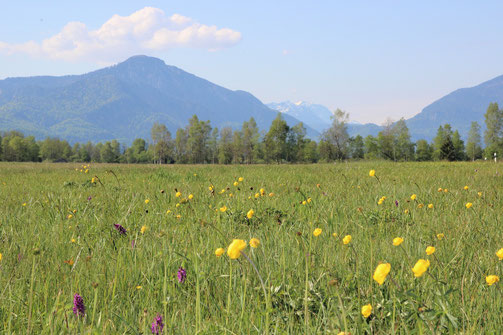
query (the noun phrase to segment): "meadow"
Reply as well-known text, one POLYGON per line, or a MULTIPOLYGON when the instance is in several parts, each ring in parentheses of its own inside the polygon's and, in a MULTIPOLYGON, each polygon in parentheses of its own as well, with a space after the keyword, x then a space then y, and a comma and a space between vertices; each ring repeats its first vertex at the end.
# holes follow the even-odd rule
POLYGON ((427 334, 450 333, 460 334, 501 333, 503 326, 501 282, 503 251, 503 233, 499 220, 502 210, 503 179, 495 162, 429 163, 354 162, 337 164, 232 166, 188 165, 135 165, 16 163, 0 163, 0 333, 68 334, 322 334, 427 334))

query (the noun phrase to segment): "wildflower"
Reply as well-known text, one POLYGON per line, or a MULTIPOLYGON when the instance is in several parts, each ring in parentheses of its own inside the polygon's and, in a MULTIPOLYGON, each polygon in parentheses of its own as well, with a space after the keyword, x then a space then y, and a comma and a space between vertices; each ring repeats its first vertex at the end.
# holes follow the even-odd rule
POLYGON ((71 243, 76 243, 76 241, 73 237, 71 240, 71 243))
POLYGON ((380 198, 378 201, 378 205, 381 205, 383 203, 384 199, 380 198))
POLYGON ((138 285, 139 286, 136 286, 137 291, 138 290, 142 289, 142 286, 138 285))
POLYGON ((377 266, 373 275, 373 279, 381 285, 383 284, 386 278, 390 271, 391 267, 392 266, 388 263, 382 263, 377 266))
POLYGON ((436 191, 441 192, 444 190, 442 188, 437 188, 439 189, 436 191))
POLYGON ((431 246, 428 246, 426 249, 426 254, 428 255, 432 255, 435 251, 436 250, 435 247, 431 246))
POLYGON ((243 177, 239 177, 238 180, 240 182, 241 182, 245 179, 243 177))
POLYGON ((395 205, 397 208, 399 204, 398 200, 395 200, 395 205))
POLYGON ((236 180, 233 184, 233 185, 237 187, 239 184, 236 180))
POLYGON ((374 171, 373 169, 369 171, 369 175, 370 177, 374 177, 375 175, 375 169, 374 171))
POLYGON ((227 208, 225 205, 223 206, 219 209, 221 211, 219 212, 224 212, 228 209, 227 208))
POLYGON ((71 215, 70 213, 67 217, 67 219, 72 219, 73 217, 72 213, 71 215))
POLYGON ((260 240, 256 238, 252 238, 249 243, 251 247, 256 248, 259 246, 260 242, 260 240))
POLYGON ((213 187, 211 186, 208 187, 209 191, 213 191, 213 187))
POLYGON ((122 225, 118 224, 114 224, 115 229, 122 235, 126 235, 127 231, 122 225))
POLYGON ((166 212, 166 214, 170 214, 171 212, 172 211, 168 209, 166 212))
POLYGON ((91 182, 92 183, 94 184, 96 181, 95 177, 92 177, 91 182))
POLYGON ((24 207, 28 204, 26 202, 21 205, 24 207))
POLYGON ((257 193, 253 196, 256 198, 257 198, 261 195, 258 193, 257 193))
POLYGON ((273 197, 274 195, 275 194, 271 192, 270 194, 269 192, 269 197, 273 197))
POLYGON ((311 203, 312 201, 311 197, 310 199, 309 197, 307 200, 307 203, 311 203))
POLYGON ((467 186, 468 185, 464 186, 464 190, 468 190, 470 188, 467 186))
POLYGON ((217 258, 218 257, 222 256, 225 252, 226 251, 222 248, 218 248, 215 250, 215 254, 217 258))
POLYGON ((236 259, 239 258, 243 249, 246 248, 246 243, 244 240, 238 239, 234 239, 232 243, 228 246, 227 252, 228 256, 232 259, 236 259))
POLYGON ((351 235, 346 235, 343 239, 343 244, 347 245, 348 244, 350 243, 352 238, 351 235))
POLYGON ((332 233, 333 238, 334 237, 337 237, 337 233, 333 232, 335 233, 332 233))
POLYGON ((499 276, 495 275, 488 275, 490 276, 486 276, 486 283, 490 286, 498 282, 499 282, 499 276))
POLYGON ((145 199, 145 204, 147 204, 151 201, 149 199, 145 199))
POLYGON ((255 210, 251 209, 247 212, 247 215, 246 215, 248 219, 251 219, 254 215, 254 211, 255 210))
POLYGON ((417 195, 416 194, 412 194, 410 198, 410 199, 414 201, 415 199, 416 201, 417 195))
POLYGON ((403 238, 399 237, 397 237, 393 239, 393 244, 394 246, 398 246, 403 243, 404 239, 403 241, 403 238))
POLYGON ((306 200, 302 201, 302 205, 306 205, 308 203, 305 201, 306 200))
POLYGON ((0 252, 0 262, 2 259, 2 254, 0 252))
POLYGON ((178 191, 179 192, 176 192, 175 196, 177 197, 181 197, 182 193, 178 191))
POLYGON ((418 208, 420 209, 424 207, 424 204, 421 203, 417 205, 417 209, 418 208))
POLYGON ((163 328, 164 326, 162 316, 159 314, 157 314, 151 326, 151 330, 152 334, 156 334, 157 335, 162 333, 163 332, 163 328))
POLYGON ((428 203, 428 208, 431 209, 433 209, 434 205, 430 203, 429 205, 428 203))
POLYGON ((362 306, 361 310, 361 314, 366 318, 367 318, 371 315, 372 309, 371 303, 366 305, 362 306))
MULTIPOLYGON (((503 260, 503 248, 499 249, 496 253, 496 254, 499 259, 499 260, 503 260)), ((0 255, 0 261, 1 259, 1 253, 0 255)))
POLYGON ((438 240, 442 240, 444 238, 444 234, 442 233, 440 233, 436 235, 438 240))
POLYGON ((147 229, 147 226, 143 225, 141 228, 140 232, 142 233, 140 234, 144 234, 147 229))
POLYGON ((465 203, 467 204, 465 205, 468 210, 470 208, 474 205, 472 203, 468 202, 469 203, 465 203))
POLYGON ((407 210, 406 208, 404 211, 404 214, 408 214, 409 212, 408 208, 407 210))
POLYGON ((316 183, 316 187, 319 188, 322 186, 318 183, 317 185, 316 183))
POLYGON ((414 267, 412 269, 413 272, 415 277, 421 277, 427 270, 430 264, 430 262, 429 260, 419 259, 416 263, 414 267))
POLYGON ((175 216, 176 219, 180 219, 181 217, 181 215, 179 214, 175 216))
POLYGON ((92 200, 92 196, 88 196, 87 200, 90 201, 92 200))
POLYGON ((479 197, 482 197, 483 193, 481 192, 479 192, 477 193, 479 197))
POLYGON ((444 189, 444 193, 448 193, 448 189, 444 189))
POLYGON ((188 200, 192 200, 194 197, 194 195, 193 194, 189 194, 188 199, 188 200))
POLYGON ((177 275, 178 281, 183 284, 185 281, 187 276, 186 271, 183 267, 180 267, 178 270, 177 275))
POLYGON ((261 196, 265 195, 265 189, 263 188, 262 187, 259 191, 261 196))
POLYGON ((180 207, 180 203, 178 203, 174 206, 177 208, 180 207))
POLYGON ((322 229, 318 228, 317 228, 313 231, 313 235, 316 237, 317 237, 322 233, 322 229))
POLYGON ((73 313, 77 316, 82 316, 82 318, 85 314, 85 307, 83 299, 80 295, 76 293, 74 296, 73 305, 73 313))

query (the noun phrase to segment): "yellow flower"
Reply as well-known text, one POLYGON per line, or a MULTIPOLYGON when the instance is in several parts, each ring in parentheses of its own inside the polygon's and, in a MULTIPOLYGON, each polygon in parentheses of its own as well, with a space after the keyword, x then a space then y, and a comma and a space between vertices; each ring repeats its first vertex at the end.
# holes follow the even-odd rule
POLYGON ((260 240, 256 238, 252 238, 249 243, 251 247, 256 248, 259 246, 260 242, 260 240))
POLYGON ((258 193, 257 193, 253 196, 256 198, 257 198, 261 195, 258 193))
POLYGON ((333 238, 334 237, 337 237, 337 233, 333 232, 335 233, 332 233, 333 238))
POLYGON ((175 196, 177 197, 181 197, 182 193, 178 191, 179 192, 176 192, 175 196))
POLYGON ((234 239, 232 243, 228 246, 227 252, 228 256, 232 259, 236 259, 240 257, 241 253, 242 250, 246 248, 246 243, 244 240, 238 239, 234 239))
POLYGON ((477 193, 479 197, 482 197, 483 193, 481 192, 479 192, 477 193))
POLYGON ((144 234, 147 229, 147 226, 143 225, 141 228, 140 232, 142 233, 140 234, 144 234))
POLYGON ((503 260, 503 248, 499 249, 496 253, 496 254, 499 259, 499 260, 503 260))
POLYGON ((306 205, 308 203, 305 201, 306 200, 302 201, 302 205, 306 205))
POLYGON ((366 318, 367 318, 371 315, 372 309, 371 303, 366 305, 362 306, 361 310, 361 314, 366 318))
POLYGON ((448 189, 444 189, 444 193, 448 193, 448 189))
POLYGON ((87 168, 85 171, 86 175, 89 171, 87 168))
POLYGON ((188 199, 191 200, 195 197, 194 196, 193 194, 189 194, 188 199))
POLYGON ((442 233, 440 233, 436 235, 438 240, 442 240, 444 238, 444 234, 442 233))
POLYGON ((174 206, 178 208, 179 206, 180 208, 180 203, 178 203, 174 206))
POLYGON ((225 252, 226 251, 222 248, 218 248, 215 250, 215 254, 217 258, 218 257, 222 256, 225 252))
POLYGON ((181 216, 179 213, 177 216, 176 214, 176 219, 180 219, 181 217, 181 216))
POLYGON ((237 187, 239 184, 236 180, 233 184, 233 185, 237 187))
POLYGON ((0 252, 0 262, 2 259, 2 254, 0 252))
POLYGON ((429 205, 428 203, 428 208, 431 209, 433 209, 434 205, 430 203, 429 205))
POLYGON ((438 192, 442 192, 444 190, 442 188, 438 188, 438 192))
POLYGON ((472 203, 468 202, 469 203, 465 203, 467 204, 465 205, 468 210, 470 208, 474 205, 472 203))
POLYGON ((350 243, 352 238, 351 235, 346 235, 343 239, 343 244, 347 245, 348 244, 350 243))
POLYGON ((373 279, 381 285, 383 284, 386 278, 390 271, 391 267, 392 266, 388 263, 382 263, 384 264, 379 264, 375 270, 374 274, 373 275, 373 279))
POLYGON ((239 177, 238 180, 240 182, 241 182, 245 179, 243 177, 239 177))
POLYGON ((313 235, 316 237, 318 237, 320 234, 321 236, 322 230, 323 229, 317 228, 313 231, 313 235))
POLYGON ((417 196, 416 194, 412 194, 410 198, 412 200, 416 200, 417 196))
POLYGON ((429 260, 419 259, 416 263, 414 267, 412 269, 413 272, 415 277, 421 277, 427 270, 430 265, 430 261, 429 260))
POLYGON ((408 214, 409 212, 408 208, 407 210, 406 208, 404 211, 404 214, 408 214))
POLYGON ((195 177, 198 175, 195 173, 192 175, 195 177))
POLYGON ((96 181, 95 177, 92 177, 91 182, 91 183, 95 183, 96 181))
POLYGON ((433 254, 435 251, 436 250, 435 247, 431 246, 428 246, 426 249, 426 254, 429 255, 433 254))
POLYGON ((170 214, 171 212, 172 211, 168 209, 166 212, 166 214, 170 214))
POLYGON ((24 203, 21 205, 25 207, 27 204, 28 203, 24 203))
POLYGON ((142 289, 142 286, 138 285, 139 286, 136 286, 137 291, 138 290, 142 289))
POLYGON ((382 199, 379 199, 378 204, 379 205, 381 205, 383 203, 384 199, 380 198, 382 199))
POLYGON ((271 192, 270 194, 269 192, 269 197, 273 197, 274 195, 275 194, 271 192))
POLYGON ((255 210, 251 209, 247 212, 247 218, 250 219, 254 216, 254 211, 255 210))
POLYGON ((403 241, 403 238, 399 237, 397 237, 393 239, 393 244, 394 246, 398 246, 403 243, 404 239, 403 241))
POLYGON ((312 199, 310 198, 308 198, 307 201, 307 203, 311 203, 312 199))
POLYGON ((149 199, 145 199, 145 204, 147 204, 151 201, 149 199))
POLYGON ((71 243, 76 243, 76 241, 73 237, 71 240, 71 243))
POLYGON ((265 195, 265 189, 263 188, 262 187, 259 191, 261 196, 265 195))
POLYGON ((224 204, 224 206, 220 208, 220 212, 224 212, 228 209, 227 208, 224 204))
POLYGON ((464 186, 464 190, 468 190, 470 188, 468 186, 464 186))
POLYGON ((499 282, 499 276, 495 275, 488 275, 490 276, 486 276, 486 281, 489 286, 490 286, 498 282, 499 282))
POLYGON ((70 213, 67 217, 67 219, 72 219, 73 217, 72 213, 71 215, 70 213))
POLYGON ((370 177, 374 177, 375 175, 375 169, 374 171, 373 169, 369 171, 369 175, 370 177))
POLYGON ((420 209, 424 207, 424 204, 420 203, 421 204, 417 204, 419 205, 416 207, 420 209))
POLYGON ((213 191, 213 187, 211 186, 208 187, 209 191, 213 191))
POLYGON ((75 208, 72 212, 75 214, 77 211, 75 208))

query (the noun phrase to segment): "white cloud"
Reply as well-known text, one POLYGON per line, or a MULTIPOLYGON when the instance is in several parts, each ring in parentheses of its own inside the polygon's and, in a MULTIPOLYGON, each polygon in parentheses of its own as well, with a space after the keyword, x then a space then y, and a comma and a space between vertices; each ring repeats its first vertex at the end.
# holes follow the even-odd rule
POLYGON ((181 47, 206 49, 212 51, 232 46, 241 41, 241 33, 228 28, 220 28, 199 23, 188 17, 177 14, 167 16, 160 8, 146 7, 128 16, 114 15, 97 30, 90 30, 83 22, 69 22, 59 33, 40 42, 30 41, 19 44, 11 44, 0 41, 0 52, 7 54, 23 53, 36 57, 41 57, 69 61, 75 61, 84 60, 104 63, 116 61, 133 54, 154 51, 162 51, 181 47))

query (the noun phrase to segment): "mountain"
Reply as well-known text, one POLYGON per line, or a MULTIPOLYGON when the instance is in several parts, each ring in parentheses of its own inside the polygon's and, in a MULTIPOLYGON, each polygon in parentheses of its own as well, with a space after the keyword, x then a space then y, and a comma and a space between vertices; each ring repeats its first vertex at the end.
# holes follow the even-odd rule
MULTIPOLYGON (((8 78, 0 81, 0 130, 18 130, 28 135, 34 135, 38 138, 53 136, 75 142, 84 142, 90 140, 94 142, 116 139, 129 144, 137 137, 150 138, 150 130, 153 123, 158 122, 165 124, 174 136, 177 129, 186 126, 190 117, 195 114, 202 120, 210 120, 213 127, 221 128, 227 126, 238 128, 253 116, 260 130, 267 130, 277 113, 266 106, 251 94, 244 91, 233 91, 217 85, 173 66, 168 66, 160 59, 144 56, 134 56, 119 64, 82 75, 55 77, 48 76, 17 78, 8 78)), ((292 116, 283 115, 288 124, 292 126, 300 122, 292 116)), ((315 130, 306 126, 308 136, 315 138, 320 134, 315 130)))
POLYGON ((453 130, 458 130, 463 138, 467 138, 471 122, 476 120, 483 130, 485 127, 485 122, 484 115, 490 102, 497 102, 501 107, 503 104, 503 76, 500 76, 470 88, 465 88, 459 89, 443 97, 427 106, 418 114, 407 120, 407 124, 410 130, 412 138, 416 140, 421 138, 431 140, 435 137, 439 126, 448 123, 452 126, 453 130))
MULTIPOLYGON (((267 106, 284 114, 292 116, 301 121, 312 128, 321 133, 325 130, 330 127, 332 122, 331 117, 333 114, 326 106, 300 101, 295 103, 288 101, 278 103, 274 102, 267 104, 267 106)), ((360 135, 364 137, 368 135, 377 136, 378 132, 383 128, 375 124, 370 123, 366 124, 353 123, 349 122, 348 125, 348 132, 350 136, 360 135)))

